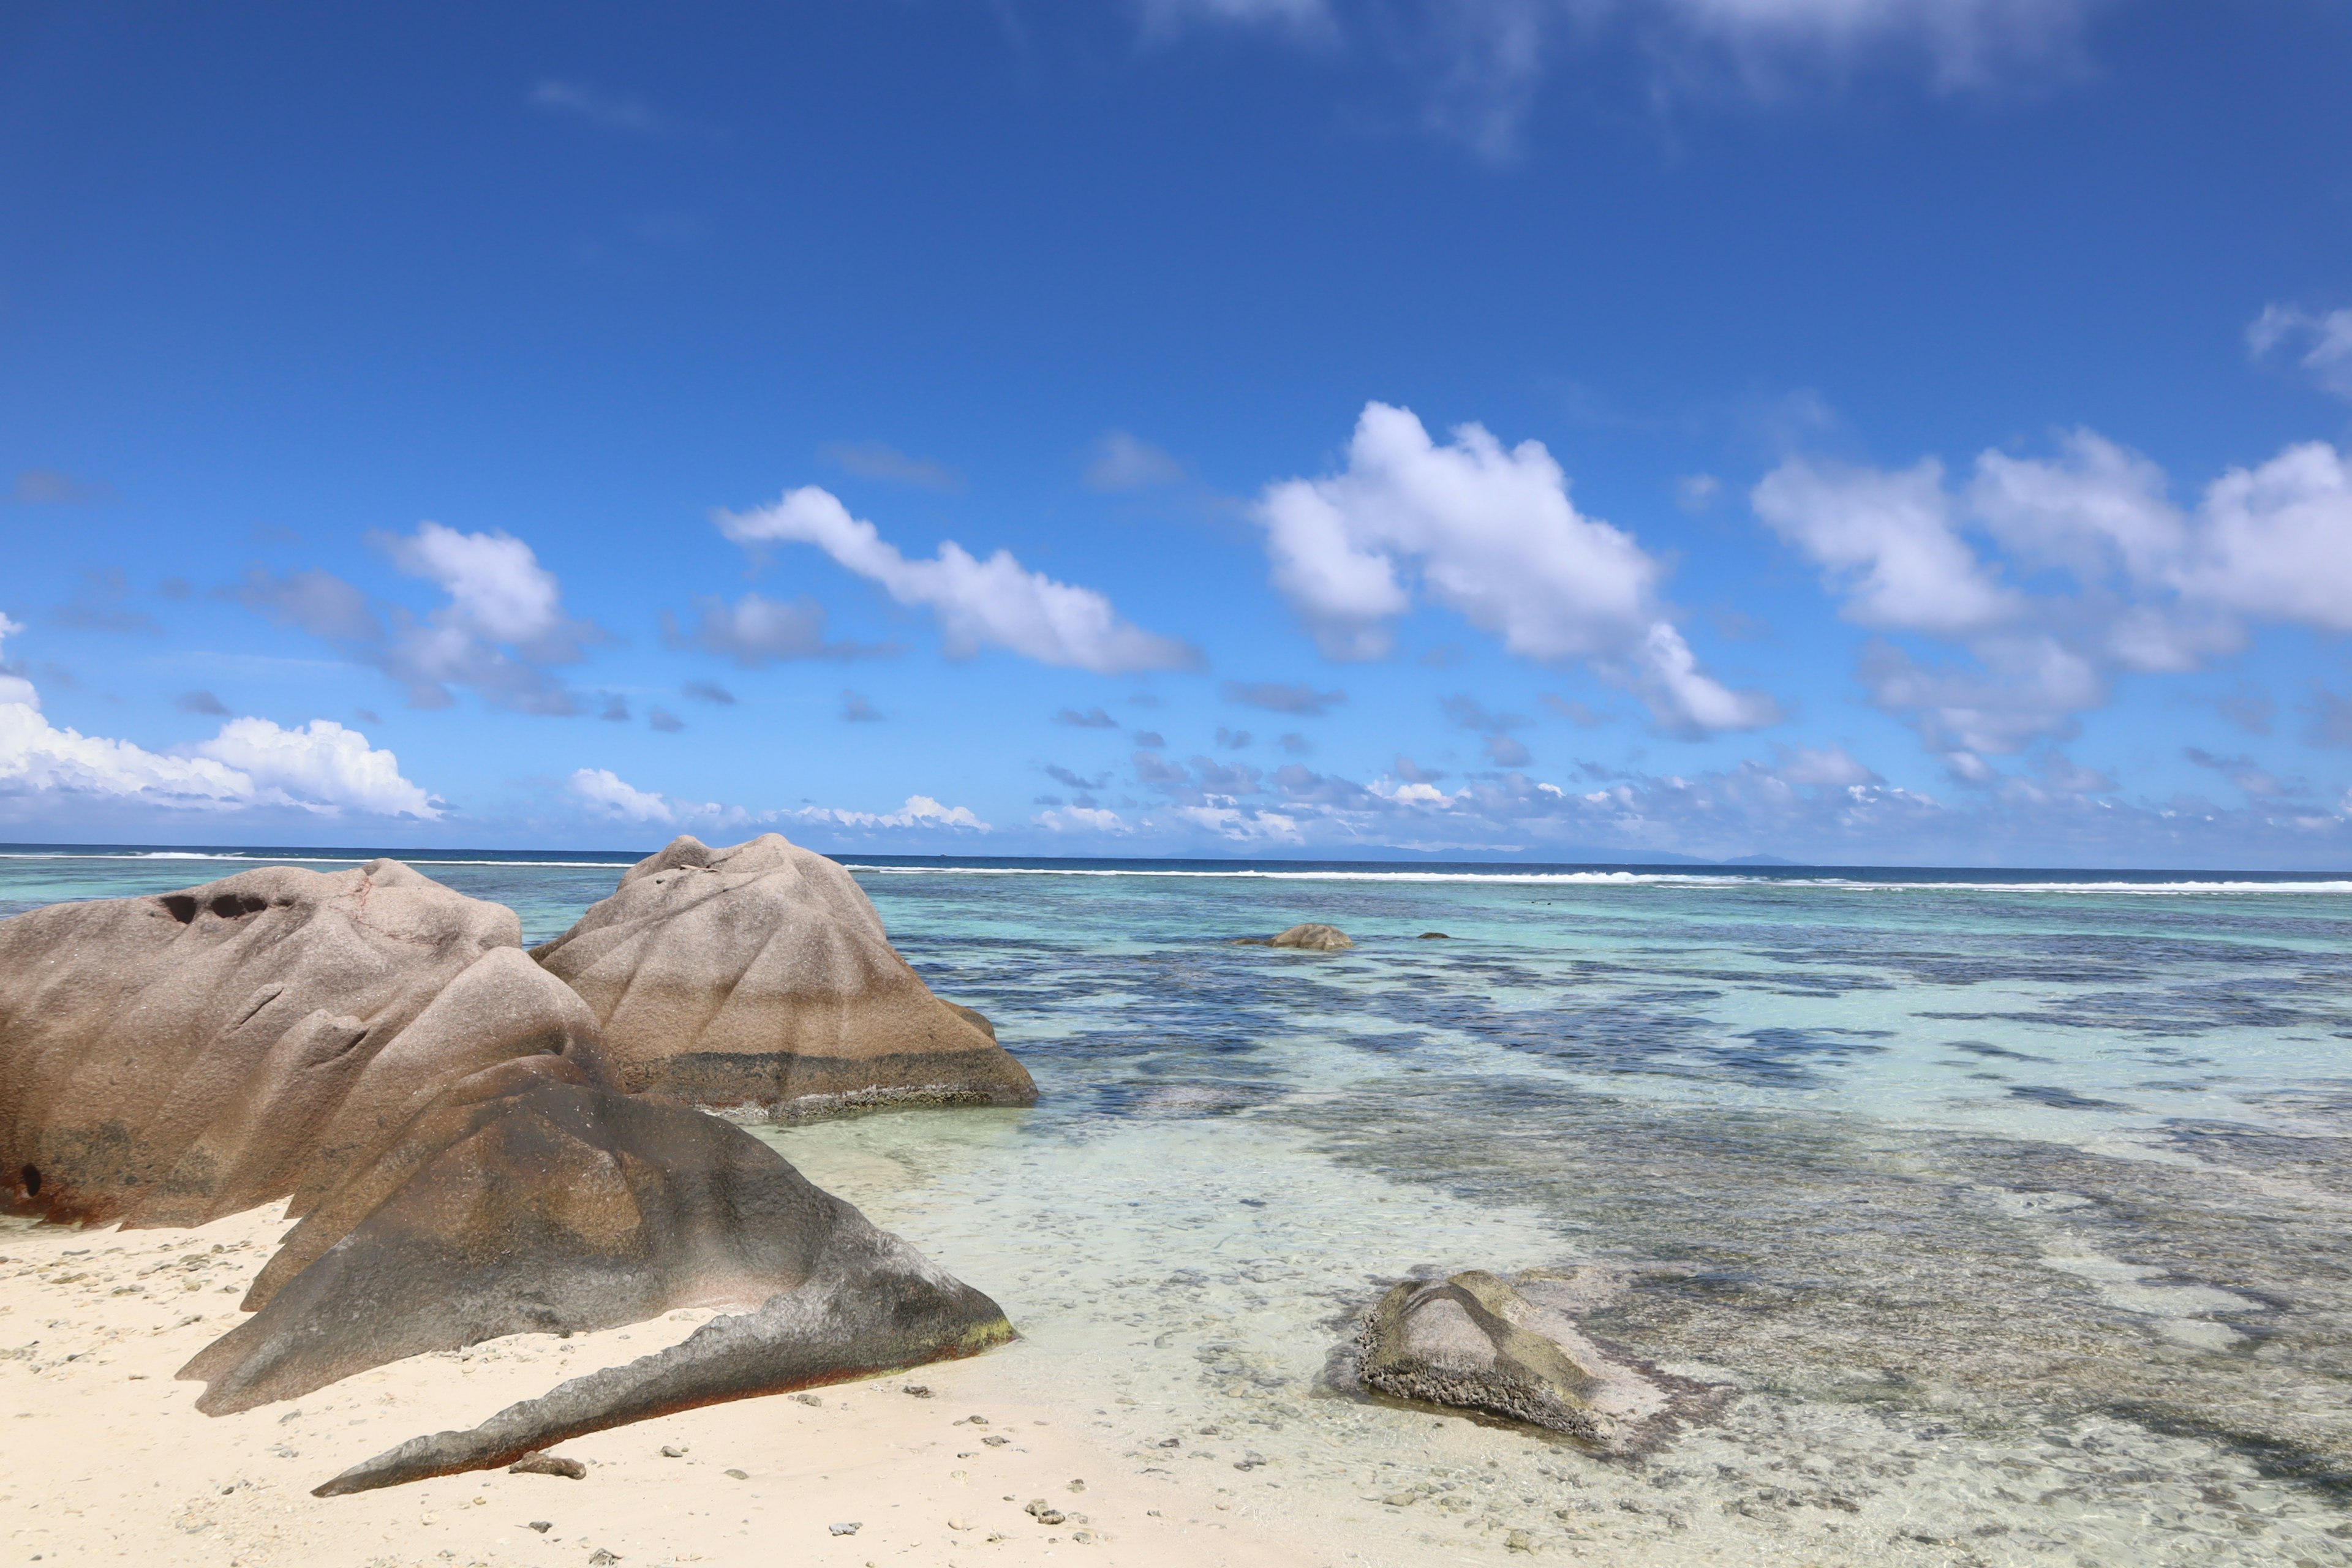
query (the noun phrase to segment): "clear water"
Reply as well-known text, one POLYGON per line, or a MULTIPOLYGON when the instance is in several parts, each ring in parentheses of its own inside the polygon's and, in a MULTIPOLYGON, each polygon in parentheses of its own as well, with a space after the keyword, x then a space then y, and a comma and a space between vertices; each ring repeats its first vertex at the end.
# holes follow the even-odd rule
MULTIPOLYGON (((2332 1563, 2352 1557, 2352 885, 2344 882, 1643 874, 1458 877, 1383 868, 1268 877, 939 868, 861 870, 900 948, 941 994, 985 1010, 1041 1085, 1034 1110, 902 1112, 763 1133, 807 1171, 1003 1302, 1026 1337, 992 1374, 1048 1390, 1141 1469, 1212 1475, 1244 1511, 1334 1531, 1382 1563, 1500 1552, 1510 1531, 1544 1552, 1626 1563, 2332 1563), (1325 1373, 1355 1311, 1412 1270, 1611 1263, 1624 1288, 1587 1326, 1623 1352, 1741 1391, 1723 1414, 1638 1464, 1599 1461, 1559 1441, 1335 1393, 1325 1373), (1234 945, 1310 918, 1340 924, 1360 945, 1344 955, 1234 945)), ((0 858, 0 912, 58 898, 159 889, 227 871, 225 865, 39 856, 0 858)), ((425 864, 430 874, 522 911, 529 941, 552 934, 614 882, 614 865, 425 864)))

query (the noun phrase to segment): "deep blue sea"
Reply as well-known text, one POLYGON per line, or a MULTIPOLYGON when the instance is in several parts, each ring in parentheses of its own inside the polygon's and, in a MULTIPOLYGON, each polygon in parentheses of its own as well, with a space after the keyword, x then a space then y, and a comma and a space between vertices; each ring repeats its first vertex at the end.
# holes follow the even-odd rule
MULTIPOLYGON (((1522 1529, 1542 1552, 1609 1563, 2331 1563, 2352 1558, 2352 879, 2271 875, 897 859, 852 862, 902 951, 940 994, 986 1011, 1041 1086, 1034 1110, 908 1111, 761 1132, 811 1173, 1003 1302, 1027 1338, 1006 1367, 1051 1389, 1139 1463, 1232 1463, 1235 1500, 1306 1522, 1380 1516, 1386 1561, 1438 1561, 1522 1529), (1345 1395, 1325 1375, 1355 1311, 1414 1270, 1609 1264, 1623 1289, 1588 1325, 1600 1340, 1671 1372, 1738 1388, 1727 1409, 1643 1464, 1601 1462, 1561 1442, 1345 1395), (1234 944, 1307 919, 1339 924, 1359 946, 1333 956, 1234 944), (1424 1500, 1408 1510, 1365 1503, 1402 1487, 1424 1500)), ((163 891, 291 853, 22 849, 0 851, 0 916, 56 900, 163 891)), ((530 942, 554 935, 612 886, 629 856, 409 853, 401 858, 460 890, 515 906, 530 942)), ((367 853, 306 848, 300 861, 331 869, 367 853)))

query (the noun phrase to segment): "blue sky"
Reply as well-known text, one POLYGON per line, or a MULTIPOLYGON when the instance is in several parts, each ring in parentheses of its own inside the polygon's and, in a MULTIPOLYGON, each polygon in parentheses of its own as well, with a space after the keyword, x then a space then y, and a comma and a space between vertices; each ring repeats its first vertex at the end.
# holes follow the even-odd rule
POLYGON ((1765 855, 1830 862, 2346 868, 2352 849, 2352 5, 2326 0, 2213 6, 2099 0, 891 0, 858 6, 14 8, 0 35, 0 837, 23 840, 623 847, 775 829, 827 850, 1568 858, 1765 855))

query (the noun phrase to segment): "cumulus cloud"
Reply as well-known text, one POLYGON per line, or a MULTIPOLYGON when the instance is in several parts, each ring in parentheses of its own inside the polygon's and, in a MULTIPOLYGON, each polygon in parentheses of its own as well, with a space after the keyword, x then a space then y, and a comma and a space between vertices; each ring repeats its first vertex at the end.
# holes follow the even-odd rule
POLYGON ((1120 617, 1104 595, 1024 569, 1010 552, 1001 549, 983 562, 948 541, 930 560, 908 560, 869 522, 854 518, 832 493, 813 486, 789 491, 774 505, 743 513, 719 511, 715 520, 726 537, 746 546, 784 542, 814 544, 844 568, 877 584, 899 604, 929 608, 938 618, 950 656, 968 658, 987 647, 1000 647, 1044 663, 1106 673, 1194 667, 1201 661, 1197 651, 1182 643, 1145 631, 1120 617))
POLYGON ((1319 691, 1303 683, 1228 681, 1223 683, 1223 695, 1227 701, 1296 716, 1324 717, 1333 707, 1348 701, 1345 690, 1319 691))
POLYGON ((678 733, 685 728, 684 722, 673 712, 658 705, 648 710, 647 723, 651 729, 660 733, 678 733))
POLYGON ((790 602, 777 602, 749 591, 731 605, 718 595, 699 595, 693 600, 695 622, 691 630, 683 629, 673 612, 664 611, 661 617, 665 645, 673 648, 697 647, 730 660, 741 668, 754 668, 782 661, 805 658, 841 659, 890 656, 901 651, 896 644, 866 644, 825 639, 826 612, 814 598, 805 595, 790 602))
MULTIPOLYGON (((443 809, 425 791, 402 776, 394 752, 372 747, 364 735, 326 719, 289 729, 263 718, 230 719, 212 739, 171 752, 152 752, 128 741, 91 736, 49 722, 32 682, 0 667, 0 797, 14 806, 107 804, 221 812, 282 807, 328 818, 356 815, 438 819, 443 809)), ((0 641, 23 631, 23 626, 0 615, 0 641)))
POLYGON ((2258 360, 2284 348, 2320 386, 2337 396, 2352 400, 2352 307, 2315 313, 2272 303, 2249 327, 2247 335, 2250 352, 2258 360))
POLYGON ((1181 464, 1162 449, 1123 430, 1112 429, 1097 439, 1092 449, 1084 477, 1088 488, 1104 492, 1129 491, 1173 483, 1185 477, 1181 464))
POLYGON ((1750 498, 1762 520, 1822 568, 1847 618, 1885 632, 1914 634, 1958 645, 1965 661, 1931 665, 1890 641, 1865 647, 1861 673, 1877 705, 1909 719, 1958 776, 1982 782, 1993 772, 1984 759, 2074 733, 2082 713, 2105 705, 2116 674, 2188 671, 2242 645, 2251 625, 2294 622, 2333 633, 2352 630, 2352 460, 2325 442, 2291 446, 2263 464, 2225 471, 2189 509, 2172 501, 2166 475, 2154 463, 2086 429, 2063 433, 2051 458, 1982 453, 1966 485, 1955 486, 1933 458, 1897 472, 1790 458, 1759 482, 1750 498))
POLYGON ((659 793, 642 791, 625 783, 609 769, 577 769, 566 784, 570 794, 599 815, 616 820, 667 824, 678 821, 679 810, 659 793))
POLYGON ((841 717, 843 721, 852 722, 877 722, 884 720, 884 714, 874 706, 867 698, 851 689, 845 689, 841 693, 841 717))
POLYGON ((199 689, 182 694, 174 700, 174 706, 183 711, 205 716, 228 717, 231 710, 209 689, 199 689))
POLYGON ((715 682, 698 680, 686 683, 681 689, 682 694, 695 700, 719 706, 735 706, 739 700, 731 691, 715 682))
POLYGON ((1098 705, 1081 711, 1066 707, 1056 711, 1053 718, 1054 722, 1066 726, 1087 729, 1118 729, 1120 723, 1098 705))
POLYGON ((1778 705, 1765 693, 1733 691, 1706 673, 1658 601, 1662 567, 1628 534, 1574 508, 1565 474, 1539 441, 1507 449, 1478 425, 1465 425, 1440 447, 1411 411, 1371 402, 1360 417, 1344 471, 1319 479, 1286 480, 1267 487, 1256 508, 1266 535, 1274 578, 1330 658, 1360 659, 1385 657, 1393 647, 1392 622, 1412 606, 1416 590, 1501 638, 1513 654, 1548 663, 1580 659, 1643 699, 1663 729, 1687 735, 1759 727, 1779 720, 1778 705))

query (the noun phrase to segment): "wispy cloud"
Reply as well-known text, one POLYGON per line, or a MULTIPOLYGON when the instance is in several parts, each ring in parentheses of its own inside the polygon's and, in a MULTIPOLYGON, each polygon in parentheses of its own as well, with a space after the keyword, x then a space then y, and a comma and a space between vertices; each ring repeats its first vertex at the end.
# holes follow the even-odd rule
POLYGON ((898 603, 929 609, 938 618, 949 656, 967 658, 990 647, 1003 647, 1045 664, 1109 673, 1195 667, 1201 655, 1189 645, 1143 630, 1118 616, 1105 595, 1025 569, 1007 550, 980 560, 952 542, 943 542, 933 559, 910 560, 880 536, 874 523, 854 518, 832 493, 813 486, 789 491, 776 504, 744 513, 718 511, 715 521, 727 537, 746 547, 790 542, 815 545, 846 570, 877 583, 898 603))
POLYGON ((1186 473, 1181 464, 1163 449, 1120 429, 1107 431, 1093 446, 1084 475, 1087 488, 1105 492, 1131 491, 1181 481, 1186 473))
POLYGON ((955 470, 932 459, 909 456, 880 441, 831 443, 820 449, 820 456, 852 475, 911 485, 952 493, 964 489, 964 478, 955 470))
POLYGON ((1347 693, 1340 689, 1323 691, 1303 683, 1228 681, 1222 684, 1223 696, 1230 702, 1301 717, 1324 717, 1332 708, 1347 702, 1347 693))
POLYGON ((2321 387, 2337 396, 2352 400, 2352 307, 2317 312, 2272 304, 2248 327, 2249 353, 2258 360, 2284 348, 2321 387))
POLYGON ((677 129, 634 95, 612 92, 584 81, 547 79, 533 86, 527 100, 532 107, 551 113, 575 118, 609 129, 640 134, 663 134, 677 129))
POLYGON ((255 567, 227 595, 266 617, 339 645, 347 658, 379 669, 401 685, 412 708, 446 708, 455 701, 452 688, 471 689, 495 708, 560 717, 583 711, 583 700, 550 668, 582 662, 589 647, 614 640, 604 629, 564 611, 559 582, 525 542, 499 531, 469 534, 426 521, 412 535, 375 534, 371 540, 402 573, 431 582, 446 593, 448 602, 420 617, 399 605, 380 615, 359 587, 321 570, 278 575, 255 567))
POLYGON ((864 644, 851 640, 829 641, 825 637, 827 612, 815 599, 805 595, 790 602, 772 601, 752 591, 730 605, 718 595, 701 595, 693 601, 695 621, 691 630, 682 628, 677 616, 667 610, 660 616, 665 645, 673 648, 694 647, 724 658, 747 669, 792 659, 845 659, 893 656, 903 650, 895 643, 864 644))
POLYGON ((71 505, 90 504, 114 499, 114 489, 104 482, 84 479, 53 468, 33 468, 19 471, 5 499, 15 505, 71 505))

